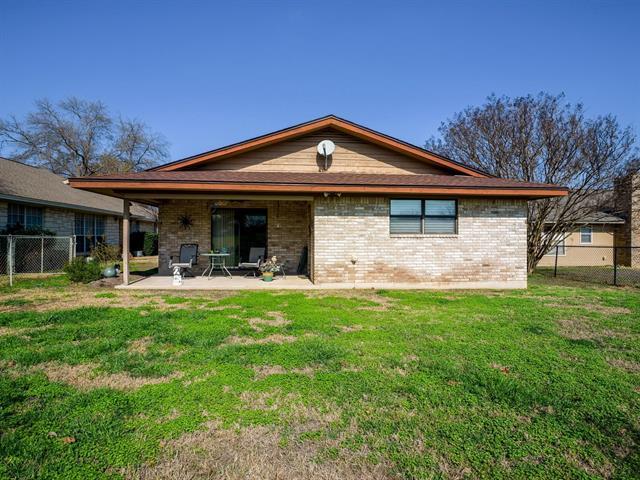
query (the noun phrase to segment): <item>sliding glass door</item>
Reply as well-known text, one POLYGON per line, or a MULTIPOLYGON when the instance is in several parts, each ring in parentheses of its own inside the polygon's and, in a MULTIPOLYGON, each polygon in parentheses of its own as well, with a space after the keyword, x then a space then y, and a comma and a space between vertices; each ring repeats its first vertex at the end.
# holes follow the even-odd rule
POLYGON ((215 252, 230 253, 225 262, 229 266, 236 266, 242 261, 249 261, 249 253, 251 248, 262 248, 267 249, 267 209, 241 209, 219 208, 212 211, 212 247, 215 252))

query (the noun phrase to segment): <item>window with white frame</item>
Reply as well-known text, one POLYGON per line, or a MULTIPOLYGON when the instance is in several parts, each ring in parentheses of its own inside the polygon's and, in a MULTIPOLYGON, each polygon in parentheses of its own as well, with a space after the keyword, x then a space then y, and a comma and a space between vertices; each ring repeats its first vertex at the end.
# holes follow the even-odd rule
POLYGON ((580 243, 583 244, 592 244, 592 235, 593 231, 591 226, 582 226, 580 229, 580 243))
POLYGON ((390 233, 395 234, 457 234, 457 201, 448 199, 390 199, 390 233))
POLYGON ((99 215, 76 213, 75 218, 76 252, 79 254, 89 254, 92 249, 97 245, 105 242, 105 217, 99 215))
POLYGON ((43 209, 40 207, 34 207, 22 205, 20 204, 8 203, 7 228, 17 227, 20 226, 24 228, 41 228, 43 225, 43 209))

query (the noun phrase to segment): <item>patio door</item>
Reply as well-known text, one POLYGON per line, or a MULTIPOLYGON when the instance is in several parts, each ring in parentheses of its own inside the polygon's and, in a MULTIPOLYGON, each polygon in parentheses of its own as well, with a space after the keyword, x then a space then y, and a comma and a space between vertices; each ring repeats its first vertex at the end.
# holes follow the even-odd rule
POLYGON ((212 211, 212 249, 216 252, 225 252, 231 255, 225 260, 226 266, 237 266, 240 261, 249 261, 249 255, 250 249, 255 247, 267 249, 267 209, 241 209, 219 208, 212 211))

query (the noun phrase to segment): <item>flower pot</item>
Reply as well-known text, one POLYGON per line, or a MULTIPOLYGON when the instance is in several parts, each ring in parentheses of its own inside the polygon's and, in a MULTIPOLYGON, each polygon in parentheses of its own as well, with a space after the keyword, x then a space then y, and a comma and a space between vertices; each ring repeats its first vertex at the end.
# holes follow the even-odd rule
POLYGON ((263 272, 262 275, 262 280, 266 282, 271 282, 273 279, 273 272, 263 272))

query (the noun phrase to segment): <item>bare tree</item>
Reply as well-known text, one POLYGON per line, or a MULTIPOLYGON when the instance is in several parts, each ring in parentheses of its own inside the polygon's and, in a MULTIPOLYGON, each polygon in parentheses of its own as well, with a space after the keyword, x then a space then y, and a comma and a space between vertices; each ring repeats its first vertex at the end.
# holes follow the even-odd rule
POLYGON ((514 98, 490 96, 484 105, 467 109, 441 124, 439 129, 440 137, 428 140, 425 146, 429 149, 468 164, 496 176, 531 182, 549 183, 569 187, 570 195, 566 198, 542 199, 528 203, 528 269, 533 270, 542 257, 586 216, 602 208, 603 193, 611 190, 615 179, 629 168, 636 154, 634 132, 629 128, 622 128, 611 114, 591 119, 586 118, 582 104, 573 105, 564 103, 564 96, 542 93, 536 96, 527 96, 514 98))
POLYGON ((102 102, 91 102, 71 97, 54 105, 47 99, 35 101, 35 109, 22 120, 12 116, 0 121, 0 153, 11 159, 45 167, 56 173, 67 176, 80 176, 127 171, 135 171, 150 167, 167 157, 167 142, 158 134, 150 132, 147 126, 139 121, 119 118, 114 120, 102 102))

